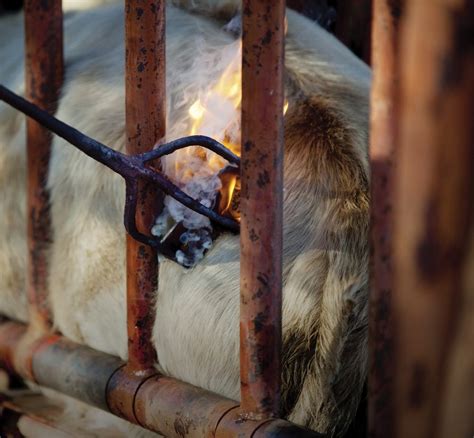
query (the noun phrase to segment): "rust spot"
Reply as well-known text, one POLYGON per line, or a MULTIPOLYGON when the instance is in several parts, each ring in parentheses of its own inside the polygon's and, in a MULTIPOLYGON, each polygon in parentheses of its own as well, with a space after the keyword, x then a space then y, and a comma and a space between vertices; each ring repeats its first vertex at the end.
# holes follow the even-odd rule
POLYGON ((442 64, 439 70, 439 82, 441 90, 451 87, 458 87, 460 82, 465 80, 464 75, 469 71, 468 66, 468 61, 474 52, 474 3, 470 2, 466 2, 466 6, 464 7, 462 12, 457 11, 452 13, 454 17, 453 26, 452 50, 450 50, 447 56, 440 61, 442 64))
POLYGON ((188 433, 189 431, 190 424, 190 420, 186 418, 183 418, 180 413, 176 413, 177 417, 174 422, 174 429, 177 435, 184 438, 188 433))
POLYGON ((253 149, 255 145, 254 144, 252 141, 249 140, 244 143, 244 149, 247 153, 248 152, 253 149))
POLYGON ((438 207, 434 200, 430 200, 426 209, 425 220, 425 233, 416 251, 416 261, 421 273, 427 281, 436 282, 438 277, 448 270, 455 268, 461 263, 462 259, 463 249, 450 242, 446 243, 440 234, 438 223, 439 220, 438 207))
POLYGON ((408 401, 411 407, 415 409, 419 409, 423 404, 426 398, 426 368, 420 363, 415 363, 412 370, 411 382, 409 388, 408 401))
POLYGON ((398 22, 402 15, 403 11, 403 2, 399 0, 388 0, 388 6, 390 9, 390 13, 394 20, 394 21, 398 22))
POLYGON ((138 21, 141 18, 144 12, 143 8, 136 8, 136 14, 138 21))
MULTIPOLYGON (((254 320, 254 324, 255 332, 258 333, 264 330, 268 320, 268 316, 267 312, 259 312, 256 316, 254 320)), ((263 292, 264 291, 260 290, 253 296, 257 298, 263 295, 263 292)))
POLYGON ((270 178, 269 174, 267 170, 263 170, 265 171, 259 173, 257 181, 258 186, 261 188, 262 188, 268 184, 270 180, 270 178))
POLYGON ((250 230, 249 237, 252 242, 255 242, 259 240, 259 238, 257 234, 256 234, 254 229, 253 228, 250 230))
POLYGON ((269 30, 268 29, 264 37, 261 41, 262 45, 266 45, 270 43, 272 39, 272 35, 273 35, 271 31, 269 30))

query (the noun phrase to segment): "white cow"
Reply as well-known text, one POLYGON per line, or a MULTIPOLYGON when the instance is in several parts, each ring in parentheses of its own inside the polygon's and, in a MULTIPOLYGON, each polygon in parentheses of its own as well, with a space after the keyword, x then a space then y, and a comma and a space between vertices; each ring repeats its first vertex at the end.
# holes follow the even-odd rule
MULTIPOLYGON (((354 417, 367 374, 368 221, 368 98, 371 70, 328 33, 303 16, 287 10, 288 30, 286 41, 286 96, 290 104, 285 119, 284 205, 283 410, 288 420, 331 435, 341 436, 354 417)), ((54 240, 50 253, 49 291, 55 327, 72 340, 125 359, 127 355, 125 273, 125 234, 122 221, 125 188, 122 179, 60 139, 55 137, 48 180, 54 240)), ((166 374, 237 400, 239 395, 239 236, 223 233, 199 265, 189 271, 169 260, 160 264, 153 343, 158 353, 160 369, 166 374)), ((118 3, 65 14, 65 80, 56 117, 117 150, 124 151, 124 125, 125 119, 123 5, 118 3)), ((189 108, 205 85, 216 81, 223 71, 223 62, 201 62, 216 59, 236 38, 221 27, 236 14, 239 1, 177 0, 167 8, 167 47, 168 139, 189 134, 189 108)), ((26 246, 25 241, 25 137, 24 116, 0 102, 0 313, 27 322, 25 287, 26 246)), ((22 14, 0 17, 0 82, 20 94, 23 90, 23 43, 22 14)), ((113 421, 104 414, 99 415, 95 424, 113 421)), ((125 434, 140 436, 137 427, 125 434)))

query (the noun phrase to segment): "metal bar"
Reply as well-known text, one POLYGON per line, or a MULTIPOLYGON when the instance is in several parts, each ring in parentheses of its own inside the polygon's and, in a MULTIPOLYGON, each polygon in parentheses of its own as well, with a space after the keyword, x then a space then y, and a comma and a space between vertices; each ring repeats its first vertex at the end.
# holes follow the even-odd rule
MULTIPOLYGON (((39 340, 31 351, 35 381, 42 386, 52 388, 117 415, 117 411, 110 406, 111 399, 117 394, 123 395, 122 405, 130 405, 135 415, 130 420, 151 430, 169 437, 190 438, 206 436, 229 437, 228 430, 238 431, 240 437, 319 437, 318 434, 283 420, 247 421, 241 418, 236 422, 235 411, 238 403, 169 377, 156 375, 122 373, 120 379, 113 379, 125 364, 115 357, 72 342, 63 337, 54 335, 46 335, 39 340), (130 393, 127 389, 134 388, 130 393)), ((22 368, 17 368, 14 356, 21 343, 21 334, 26 331, 26 325, 14 322, 2 322, 0 326, 0 366, 22 373, 22 368)), ((112 403, 117 404, 120 400, 116 400, 112 403)))
MULTIPOLYGON (((28 116, 57 135, 63 138, 89 156, 105 165, 125 178, 129 174, 114 163, 116 162, 120 164, 128 160, 132 162, 129 157, 89 137, 76 129, 52 116, 32 103, 24 99, 7 88, 0 84, 0 99, 28 116)), ((132 155, 139 160, 145 163, 155 160, 183 148, 191 146, 200 146, 212 151, 236 166, 240 166, 240 157, 235 154, 222 144, 212 138, 201 135, 191 135, 193 136, 182 137, 161 145, 159 148, 143 153, 132 155)), ((134 167, 129 164, 128 167, 134 167)))
POLYGON ((398 26, 401 4, 396 0, 375 0, 373 4, 372 43, 373 79, 371 101, 371 140, 370 149, 371 171, 371 262, 370 266, 371 282, 369 335, 370 351, 369 395, 369 428, 371 436, 389 438, 395 435, 393 420, 394 325, 392 304, 393 284, 392 262, 393 200, 393 171, 395 155, 397 118, 396 103, 398 87, 398 26))
MULTIPOLYGON (((165 135, 166 112, 165 75, 165 2, 161 0, 125 0, 126 66, 126 149, 129 154, 143 153, 151 150, 165 135)), ((139 242, 127 235, 127 315, 129 367, 141 370, 151 368, 156 360, 156 354, 151 343, 151 336, 154 319, 154 298, 158 283, 158 262, 157 251, 149 246, 139 242)), ((148 182, 139 179, 136 218, 137 226, 140 232, 148 234, 162 206, 162 197, 159 191, 148 182)))
MULTIPOLYGON (((27 191, 28 213, 28 246, 29 254, 28 261, 27 290, 30 309, 30 323, 39 330, 47 330, 51 317, 47 304, 47 277, 48 265, 46 252, 51 239, 49 207, 49 197, 46 187, 52 136, 50 132, 35 121, 28 119, 26 124, 27 134, 27 163, 28 185, 27 191)), ((51 113, 55 112, 63 77, 63 64, 62 11, 61 0, 25 0, 25 72, 26 98, 51 113)))
POLYGON ((119 358, 93 350, 85 346, 79 345, 65 338, 57 336, 50 336, 42 340, 36 347, 32 354, 33 362, 33 373, 36 381, 40 384, 79 399, 104 410, 108 410, 108 403, 106 394, 107 384, 110 377, 123 363, 119 358))
MULTIPOLYGON (((132 183, 139 177, 146 179, 155 185, 166 194, 174 198, 187 207, 207 217, 225 228, 235 232, 239 230, 239 223, 217 213, 212 209, 206 207, 196 200, 190 197, 170 181, 166 176, 155 169, 148 168, 146 164, 150 161, 171 153, 182 148, 194 145, 198 145, 213 151, 235 165, 240 166, 240 158, 234 154, 222 144, 209 137, 196 135, 177 139, 162 145, 157 149, 141 154, 130 156, 125 155, 91 138, 47 113, 4 87, 0 84, 0 99, 29 116, 39 123, 66 140, 92 158, 100 162, 132 183)), ((147 238, 147 243, 153 246, 152 237, 147 238)))
POLYGON ((283 156, 283 106, 284 26, 285 4, 283 0, 267 0, 257 1, 243 0, 242 110, 241 221, 241 306, 240 329, 241 393, 241 407, 244 414, 251 418, 260 419, 278 415, 280 402, 280 376, 282 277, 282 228, 283 156))
MULTIPOLYGON (((396 318, 395 407, 396 437, 411 438, 471 436, 474 426, 472 380, 473 349, 462 329, 462 317, 468 310, 464 305, 466 298, 473 295, 472 273, 469 284, 469 246, 472 242, 474 230, 474 128, 472 122, 474 111, 474 60, 473 56, 474 4, 471 0, 440 0, 433 2, 406 2, 406 7, 400 51, 403 61, 400 77, 400 123, 395 184, 396 198, 394 205, 394 313, 396 318), (452 353, 457 343, 462 341, 462 363, 472 365, 462 374, 458 374, 452 353), (448 397, 452 400, 451 413, 446 412, 448 397), (457 380, 456 388, 452 387, 453 379, 457 380)), ((464 326, 472 331, 473 319, 464 326)))

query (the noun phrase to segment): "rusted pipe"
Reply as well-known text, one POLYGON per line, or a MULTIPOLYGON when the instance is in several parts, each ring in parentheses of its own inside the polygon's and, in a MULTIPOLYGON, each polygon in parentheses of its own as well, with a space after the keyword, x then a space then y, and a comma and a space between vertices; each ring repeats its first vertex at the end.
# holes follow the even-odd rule
POLYGON ((280 402, 280 374, 282 282, 282 227, 283 153, 283 103, 284 27, 285 1, 263 0, 258 2, 245 0, 243 4, 242 110, 241 219, 241 302, 240 335, 241 387, 242 412, 250 418, 260 419, 278 415, 280 402))
MULTIPOLYGON (((165 2, 161 0, 125 0, 126 74, 126 149, 129 154, 143 153, 151 150, 165 136, 165 114, 166 108, 165 95, 165 2)), ((154 298, 158 283, 158 259, 156 249, 135 240, 127 234, 127 319, 129 367, 141 370, 151 368, 156 358, 156 354, 151 343, 151 335, 154 319, 154 298)), ((137 208, 135 217, 138 231, 148 235, 162 207, 163 200, 160 192, 148 182, 143 180, 138 182, 137 208)))
POLYGON ((311 438, 320 438, 323 436, 315 432, 280 419, 263 419, 257 420, 250 418, 238 407, 229 410, 219 422, 214 438, 243 437, 261 438, 265 437, 270 438, 284 437, 311 438))
POLYGON ((230 410, 236 407, 238 403, 188 384, 177 384, 177 380, 164 376, 155 376, 145 381, 139 390, 135 410, 138 422, 149 429, 158 431, 155 425, 160 424, 159 432, 166 436, 177 436, 190 438, 209 437, 213 436, 223 416, 230 410))
MULTIPOLYGON (((31 119, 27 119, 26 125, 27 133, 27 168, 28 182, 27 186, 28 250, 28 262, 27 289, 31 323, 38 332, 47 330, 51 317, 47 304, 47 277, 48 265, 46 252, 51 239, 49 204, 49 197, 46 187, 52 136, 48 130, 31 119)), ((25 21, 25 95, 28 100, 51 113, 55 112, 63 77, 63 24, 61 0, 26 0, 24 13, 25 21)))
MULTIPOLYGON (((403 61, 400 77, 400 126, 395 184, 394 223, 394 270, 395 274, 394 311, 396 318, 395 419, 398 437, 412 438, 471 436, 474 429, 472 365, 474 361, 474 351, 461 329, 461 318, 465 311, 464 300, 473 293, 473 284, 462 283, 467 271, 468 250, 474 231, 474 130, 472 119, 474 112, 474 44, 474 3, 470 0, 440 0, 433 2, 406 2, 406 8, 400 50, 403 61), (455 389, 452 385, 456 370, 452 356, 453 348, 463 337, 462 362, 471 364, 470 371, 458 375, 455 389), (453 404, 449 414, 446 410, 448 394, 453 404)), ((466 328, 474 326, 472 318, 466 328)))
POLYGON ((15 363, 15 352, 19 343, 26 333, 27 327, 24 325, 8 321, 1 321, 0 328, 0 364, 8 373, 14 374, 16 366, 15 363))
POLYGON ((398 61, 398 24, 401 11, 400 0, 375 0, 373 4, 372 45, 373 77, 371 101, 371 136, 370 150, 371 172, 371 260, 370 264, 371 284, 369 333, 370 354, 369 391, 369 429, 372 437, 389 438, 395 435, 393 416, 393 402, 394 390, 393 386, 394 354, 394 327, 392 299, 393 289, 392 255, 393 209, 393 170, 395 157, 397 116, 396 106, 399 68, 398 61))
MULTIPOLYGON (((169 377, 136 372, 132 378, 129 371, 119 373, 126 365, 118 358, 72 342, 63 337, 54 335, 47 335, 38 340, 32 355, 34 377, 36 382, 42 386, 54 389, 87 403, 121 416, 146 428, 169 437, 194 438, 205 436, 226 437, 230 436, 253 437, 319 437, 318 434, 283 420, 274 420, 252 421, 241 417, 237 407, 238 403, 223 397, 169 377), (130 419, 125 411, 117 411, 116 406, 110 406, 111 398, 113 403, 122 402, 122 407, 130 408, 133 414, 130 419), (122 396, 121 400, 117 397, 118 393, 122 396)), ((14 322, 0 323, 0 366, 21 373, 22 369, 17 369, 13 358, 20 344, 21 336, 26 330, 26 325, 14 322)))
POLYGON ((42 385, 68 395, 104 410, 108 410, 106 394, 107 382, 116 369, 121 366, 122 362, 119 358, 96 351, 85 346, 78 345, 67 339, 59 336, 50 336, 42 339, 33 353, 33 374, 36 382, 42 385))

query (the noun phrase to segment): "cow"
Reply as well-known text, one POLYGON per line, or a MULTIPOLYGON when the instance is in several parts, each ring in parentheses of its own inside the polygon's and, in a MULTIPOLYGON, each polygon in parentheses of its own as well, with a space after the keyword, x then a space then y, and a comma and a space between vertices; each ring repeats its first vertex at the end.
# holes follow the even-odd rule
MULTIPOLYGON (((342 436, 355 416, 367 376, 369 173, 368 158, 368 126, 370 69, 341 43, 314 22, 288 8, 285 56, 285 95, 289 105, 284 120, 283 287, 282 414, 291 421, 330 436, 342 436)), ((123 180, 61 139, 54 136, 47 184, 51 201, 52 242, 49 249, 49 304, 52 309, 54 328, 73 341, 127 359, 125 238, 123 215, 125 192, 123 180)), ((161 260, 153 314, 155 318, 152 341, 158 355, 157 368, 165 374, 239 401, 239 236, 223 232, 201 261, 188 269, 171 260, 161 260)), ((81 12, 65 1, 65 77, 55 116, 86 134, 119 151, 125 152, 124 17, 122 1, 89 2, 81 12)), ((221 53, 240 38, 224 26, 239 13, 239 0, 177 0, 168 2, 166 34, 167 140, 189 135, 189 108, 206 85, 215 82, 224 70, 223 62, 198 62, 219 60, 221 53)), ((29 321, 25 288, 26 258, 26 200, 25 117, 5 104, 0 106, 0 313, 14 320, 29 321)), ((0 82, 19 94, 23 94, 23 18, 20 12, 0 16, 0 82)), ((127 436, 147 436, 145 431, 74 401, 75 416, 81 409, 97 427, 114 424, 127 436)))

